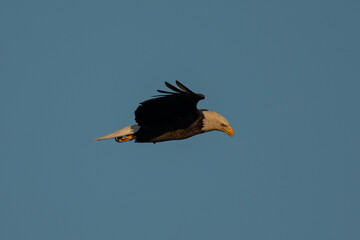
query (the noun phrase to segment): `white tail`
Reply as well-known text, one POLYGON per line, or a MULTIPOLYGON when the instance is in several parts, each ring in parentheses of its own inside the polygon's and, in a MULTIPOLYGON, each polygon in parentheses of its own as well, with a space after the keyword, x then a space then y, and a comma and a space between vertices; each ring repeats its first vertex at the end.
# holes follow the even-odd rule
POLYGON ((137 132, 140 128, 138 125, 139 124, 133 124, 135 125, 128 126, 118 130, 114 132, 109 134, 102 137, 91 140, 91 141, 95 141, 108 139, 113 138, 120 137, 133 134, 137 132))

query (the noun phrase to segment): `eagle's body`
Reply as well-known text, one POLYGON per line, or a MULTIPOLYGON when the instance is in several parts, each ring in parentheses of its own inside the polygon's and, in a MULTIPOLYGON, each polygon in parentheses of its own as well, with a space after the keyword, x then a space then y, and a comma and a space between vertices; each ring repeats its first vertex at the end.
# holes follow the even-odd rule
POLYGON ((123 142, 135 139, 136 142, 151 142, 155 143, 164 141, 184 139, 205 132, 215 130, 223 131, 232 136, 234 132, 226 119, 218 113, 206 110, 201 110, 197 109, 197 102, 205 98, 204 95, 195 93, 177 81, 175 82, 181 90, 166 82, 166 86, 175 92, 170 92, 159 90, 157 91, 164 94, 149 100, 142 102, 135 112, 135 119, 137 124, 129 126, 107 135, 93 140, 102 140, 112 138, 119 142, 123 142))
POLYGON ((158 142, 172 140, 178 140, 188 138, 203 132, 202 127, 203 114, 200 112, 200 117, 185 127, 181 128, 177 128, 177 127, 173 125, 167 125, 166 129, 159 126, 155 126, 152 128, 140 128, 136 135, 136 142, 158 142))

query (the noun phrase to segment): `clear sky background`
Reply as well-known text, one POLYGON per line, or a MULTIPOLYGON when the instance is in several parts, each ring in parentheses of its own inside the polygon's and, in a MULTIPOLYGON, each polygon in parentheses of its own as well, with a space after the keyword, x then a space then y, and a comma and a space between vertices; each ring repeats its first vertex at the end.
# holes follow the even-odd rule
POLYGON ((360 176, 360 108, 360 1, 309 0, 295 1, 276 0, 208 1, 111 1, 7 1, 0 2, 0 93, 1 115, 0 122, 0 239, 8 240, 119 239, 174 239, 245 239, 249 240, 360 239, 360 176), (156 94, 156 89, 165 89, 164 81, 174 82, 179 80, 196 92, 204 93, 207 98, 199 103, 199 107, 217 111, 228 119, 235 131, 233 139, 220 132, 211 132, 185 140, 154 144, 127 143, 119 144, 112 140, 94 143, 89 140, 134 123, 134 111, 139 103, 156 94))

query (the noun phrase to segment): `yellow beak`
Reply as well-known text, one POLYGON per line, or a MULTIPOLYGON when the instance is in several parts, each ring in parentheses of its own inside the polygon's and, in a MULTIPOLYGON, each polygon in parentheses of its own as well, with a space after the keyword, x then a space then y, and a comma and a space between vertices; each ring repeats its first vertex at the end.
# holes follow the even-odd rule
POLYGON ((234 131, 232 127, 230 126, 229 126, 225 128, 224 127, 223 132, 227 133, 230 137, 233 137, 234 133, 234 131))

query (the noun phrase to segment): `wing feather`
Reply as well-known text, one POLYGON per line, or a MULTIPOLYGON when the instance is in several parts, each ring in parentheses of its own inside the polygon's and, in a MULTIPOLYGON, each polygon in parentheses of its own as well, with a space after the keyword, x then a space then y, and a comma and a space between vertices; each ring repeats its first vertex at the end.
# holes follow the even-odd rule
POLYGON ((172 90, 179 93, 182 93, 182 91, 174 86, 167 82, 165 82, 165 85, 172 90))
POLYGON ((195 93, 177 81, 176 84, 183 90, 181 90, 166 82, 165 85, 175 92, 171 92, 160 90, 157 91, 168 95, 159 95, 152 99, 142 102, 135 112, 135 119, 139 126, 144 127, 154 128, 166 126, 168 130, 172 130, 186 127, 190 125, 198 118, 199 112, 197 108, 197 104, 200 100, 204 99, 204 95, 195 93))
POLYGON ((173 94, 173 92, 165 91, 161 90, 157 90, 157 92, 168 94, 173 94))
POLYGON ((192 91, 182 84, 177 80, 176 79, 176 84, 184 91, 188 93, 194 94, 192 91))

